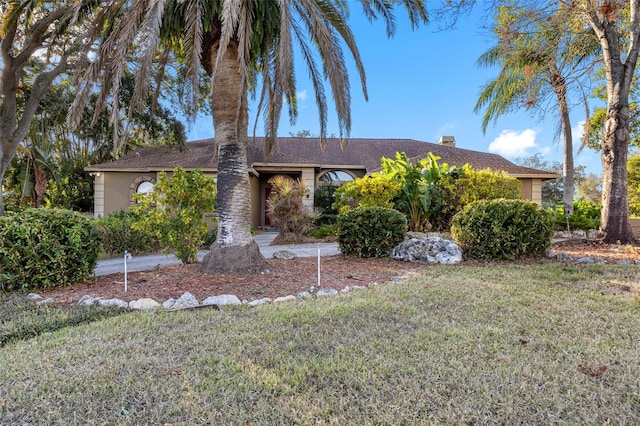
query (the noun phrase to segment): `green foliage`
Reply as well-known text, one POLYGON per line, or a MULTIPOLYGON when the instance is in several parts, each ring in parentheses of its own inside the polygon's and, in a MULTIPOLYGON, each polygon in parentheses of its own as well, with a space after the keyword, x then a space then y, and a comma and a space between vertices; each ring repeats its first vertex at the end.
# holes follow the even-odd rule
POLYGON ((413 231, 421 231, 431 228, 431 220, 436 212, 441 209, 443 200, 436 185, 441 176, 449 172, 449 167, 446 163, 439 167, 437 163, 438 158, 429 152, 428 157, 418 162, 414 165, 408 160, 405 153, 396 153, 395 160, 382 157, 381 164, 383 173, 390 180, 400 184, 400 189, 393 201, 395 208, 405 214, 409 229, 413 231))
POLYGON ((362 177, 346 183, 335 190, 335 202, 332 207, 341 213, 345 212, 351 208, 358 207, 367 207, 374 206, 392 208, 393 204, 392 200, 396 195, 400 189, 401 185, 398 180, 392 180, 386 175, 376 173, 369 176, 362 177))
POLYGON ((407 228, 407 222, 405 216, 396 210, 382 207, 361 207, 339 215, 337 223, 337 241, 343 254, 362 258, 375 257, 388 257, 392 249, 403 241, 407 228))
POLYGON ((205 220, 205 214, 214 211, 216 199, 216 186, 214 180, 205 176, 199 169, 188 173, 182 167, 177 167, 170 178, 164 173, 159 173, 157 182, 152 193, 146 194, 136 194, 134 198, 138 204, 131 207, 131 211, 140 216, 138 221, 133 224, 133 228, 154 235, 160 242, 162 246, 173 248, 175 256, 184 263, 190 263, 195 262, 198 249, 203 243, 208 230, 208 226, 205 220))
POLYGON ((333 224, 336 222, 338 213, 333 207, 335 199, 335 192, 338 186, 332 185, 321 185, 316 187, 314 194, 314 206, 319 215, 314 220, 315 224, 333 224))
POLYGON ((313 237, 318 239, 322 239, 335 235, 337 229, 337 225, 327 225, 325 224, 311 230, 310 233, 313 237))
POLYGON ((102 255, 110 257, 122 256, 125 250, 134 255, 156 252, 159 248, 159 242, 157 238, 149 232, 142 230, 133 228, 133 224, 139 220, 139 215, 129 212, 120 211, 119 213, 107 216, 106 218, 96 219, 94 223, 100 235, 101 243, 101 251, 102 255))
POLYGON ((628 158, 627 163, 627 179, 629 203, 629 208, 631 215, 640 216, 640 153, 636 153, 628 158))
POLYGON ((443 200, 442 212, 437 216, 437 220, 434 224, 438 230, 449 229, 451 218, 465 206, 476 201, 502 198, 507 199, 521 199, 521 182, 504 171, 494 171, 490 169, 476 170, 466 165, 442 176, 437 185, 443 200))
POLYGON ((28 209, 0 217, 0 289, 7 291, 22 290, 26 291, 38 288, 48 288, 67 285, 90 276, 95 269, 99 250, 99 234, 90 221, 78 213, 60 209, 28 209))
POLYGON ((590 172, 577 186, 577 194, 579 198, 583 198, 595 204, 600 204, 602 200, 602 181, 601 177, 596 175, 590 172))
POLYGON ((307 192, 307 187, 304 181, 298 180, 294 181, 293 179, 280 175, 274 177, 269 181, 272 185, 272 191, 267 201, 267 207, 269 216, 273 225, 279 228, 279 235, 282 240, 286 241, 288 240, 301 241, 304 233, 310 230, 314 219, 315 215, 308 211, 303 202, 304 197, 307 192))
MULTIPOLYGON (((216 241, 217 237, 217 226, 215 226, 207 232, 206 236, 204 238, 202 245, 202 247, 208 248, 216 241)), ((253 230, 251 234, 254 234, 253 230)))
POLYGON ((600 229, 601 210, 601 206, 588 200, 582 198, 573 202, 573 213, 569 216, 568 221, 564 213, 563 205, 558 205, 554 212, 554 222, 557 228, 562 229, 570 228, 569 230, 582 229, 580 230, 596 229, 600 229))
POLYGON ((547 211, 541 210, 536 203, 522 200, 513 200, 497 199, 477 201, 468 205, 453 218, 451 228, 452 236, 463 249, 467 257, 479 259, 514 259, 524 255, 544 255, 550 244, 552 225, 551 217, 547 211))
POLYGON ((93 210, 93 202, 94 198, 92 181, 93 179, 84 172, 80 172, 71 175, 49 180, 47 190, 45 201, 46 206, 51 207, 63 208, 83 212, 89 212, 93 210))

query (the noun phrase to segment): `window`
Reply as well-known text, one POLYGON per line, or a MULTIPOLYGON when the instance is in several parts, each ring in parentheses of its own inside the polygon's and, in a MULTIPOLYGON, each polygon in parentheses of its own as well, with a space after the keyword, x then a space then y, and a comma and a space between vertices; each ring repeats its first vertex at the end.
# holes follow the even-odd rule
POLYGON ((153 192, 154 186, 156 182, 156 177, 149 175, 140 175, 135 178, 131 183, 129 187, 129 200, 130 204, 135 204, 134 195, 139 194, 149 194, 153 192))
POLYGON ((148 194, 152 192, 153 192, 154 186, 155 185, 151 182, 147 181, 143 181, 137 186, 136 191, 137 194, 148 194))
POLYGON ((338 170, 334 170, 326 172, 319 177, 319 181, 324 184, 340 185, 345 182, 354 180, 354 177, 350 174, 344 171, 338 170))

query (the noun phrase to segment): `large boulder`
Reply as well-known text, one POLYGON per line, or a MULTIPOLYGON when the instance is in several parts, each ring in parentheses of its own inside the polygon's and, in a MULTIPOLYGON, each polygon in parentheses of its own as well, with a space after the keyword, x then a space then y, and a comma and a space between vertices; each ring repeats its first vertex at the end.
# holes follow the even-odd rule
POLYGON ((392 250, 391 256, 393 259, 406 261, 451 264, 460 263, 463 259, 462 249, 456 244, 451 241, 437 237, 428 237, 419 239, 413 238, 403 242, 392 250))

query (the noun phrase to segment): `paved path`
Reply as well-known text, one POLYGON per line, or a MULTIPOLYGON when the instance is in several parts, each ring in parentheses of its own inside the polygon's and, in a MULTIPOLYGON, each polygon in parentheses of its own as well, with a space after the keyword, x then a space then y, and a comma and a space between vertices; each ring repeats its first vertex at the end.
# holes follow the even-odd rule
MULTIPOLYGON (((270 245, 273 240, 277 235, 277 232, 263 232, 254 236, 254 240, 258 243, 261 252, 265 258, 272 258, 275 252, 281 250, 288 250, 293 252, 299 257, 312 257, 317 256, 319 249, 321 256, 327 256, 341 254, 337 243, 321 243, 301 244, 279 245, 270 245)), ((135 256, 127 262, 127 270, 130 272, 149 270, 158 267, 177 265, 181 263, 174 255, 154 254, 156 255, 135 256)), ((98 276, 124 272, 124 258, 116 258, 114 259, 107 259, 99 261, 93 274, 98 276)), ((207 251, 198 251, 197 258, 201 261, 207 251)))

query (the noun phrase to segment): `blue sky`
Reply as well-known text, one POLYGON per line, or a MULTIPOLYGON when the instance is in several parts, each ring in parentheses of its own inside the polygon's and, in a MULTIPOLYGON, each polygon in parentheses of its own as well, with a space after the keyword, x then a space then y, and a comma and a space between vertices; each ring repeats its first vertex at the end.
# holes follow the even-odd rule
MULTIPOLYGON (((483 84, 496 75, 497 70, 481 69, 476 66, 476 59, 494 43, 481 27, 484 22, 483 12, 477 9, 469 16, 462 16, 454 30, 440 31, 437 21, 412 32, 403 10, 398 10, 397 17, 398 28, 394 39, 387 39, 383 22, 369 23, 362 15, 358 5, 352 8, 350 20, 366 70, 369 101, 365 102, 356 72, 350 73, 352 92, 352 124, 351 137, 374 138, 407 138, 436 143, 442 135, 454 135, 458 147, 480 151, 497 153, 511 160, 541 152, 546 159, 562 162, 562 147, 557 136, 557 119, 551 114, 542 118, 525 111, 506 115, 488 127, 486 134, 481 131, 481 115, 473 112, 477 97, 483 84)), ((302 62, 297 60, 297 76, 299 114, 296 126, 290 126, 288 117, 284 116, 279 127, 279 135, 287 136, 300 130, 309 130, 315 134, 319 133, 318 117, 311 86, 302 62)), ((188 140, 213 137, 212 119, 207 116, 198 118, 188 129, 188 140)), ((581 154, 575 154, 575 165, 586 165, 587 171, 601 175, 600 154, 586 148, 581 154)), ((578 112, 572 116, 576 151, 581 136, 580 121, 585 118, 580 107, 578 112)), ((328 133, 338 134, 337 121, 332 113, 329 118, 328 133)), ((250 119, 255 120, 255 104, 250 110, 250 119)), ((257 136, 262 135, 262 124, 257 126, 257 136)))
MULTIPOLYGON (((393 39, 387 39, 382 22, 370 24, 361 14, 358 7, 352 7, 350 22, 359 46, 367 74, 369 102, 364 101, 356 72, 351 73, 352 101, 352 137, 389 138, 408 138, 437 143, 441 135, 454 135, 458 147, 480 151, 497 153, 511 159, 541 152, 548 159, 562 162, 562 146, 556 137, 557 121, 551 114, 543 120, 525 111, 504 116, 495 125, 491 124, 483 136, 481 128, 482 115, 472 112, 482 85, 496 74, 497 70, 480 69, 476 65, 477 58, 493 44, 481 27, 484 20, 480 10, 461 19, 455 30, 439 31, 437 21, 412 32, 403 10, 397 13, 398 31, 393 39)), ((312 88, 302 63, 297 61, 299 115, 296 126, 290 127, 288 117, 284 117, 279 128, 279 135, 284 136, 305 129, 318 134, 319 128, 312 88)), ((586 149, 575 158, 575 165, 584 164, 591 172, 601 175, 600 153, 586 149)), ((189 131, 189 140, 214 136, 210 117, 201 117, 189 131)), ((338 134, 337 119, 331 114, 328 128, 330 133, 338 134)), ((572 125, 577 130, 584 111, 581 107, 572 125)), ((574 131, 577 145, 582 132, 574 131)), ((257 129, 257 136, 263 135, 260 123, 257 129)), ((249 113, 254 120, 255 108, 249 113)))

